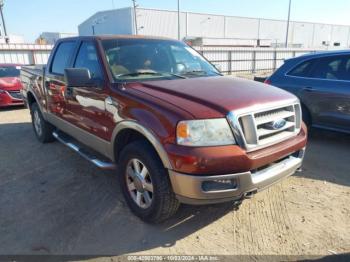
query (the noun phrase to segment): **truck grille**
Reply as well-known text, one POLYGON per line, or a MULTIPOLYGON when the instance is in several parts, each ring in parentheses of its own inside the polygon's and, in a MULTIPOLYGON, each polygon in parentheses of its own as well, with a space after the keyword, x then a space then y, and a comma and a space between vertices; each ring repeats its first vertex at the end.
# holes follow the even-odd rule
POLYGON ((273 144, 278 143, 298 134, 301 128, 301 110, 299 102, 289 103, 290 104, 285 104, 281 106, 268 107, 263 109, 259 108, 260 109, 247 110, 244 112, 231 112, 228 116, 229 121, 233 129, 237 139, 247 151, 253 151, 273 144))

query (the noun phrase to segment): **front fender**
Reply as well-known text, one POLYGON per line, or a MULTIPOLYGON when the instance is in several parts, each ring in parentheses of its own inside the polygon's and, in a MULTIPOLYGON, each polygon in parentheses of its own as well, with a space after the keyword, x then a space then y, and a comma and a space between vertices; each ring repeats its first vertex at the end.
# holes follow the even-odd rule
MULTIPOLYGON (((165 168, 170 169, 172 169, 172 166, 167 154, 163 146, 155 134, 149 129, 143 126, 135 121, 126 120, 117 124, 113 132, 112 137, 112 142, 111 144, 113 145, 117 137, 120 132, 126 129, 129 129, 134 130, 138 132, 148 139, 147 140, 151 143, 158 154, 165 168)), ((111 155, 115 156, 116 154, 114 145, 111 149, 112 150, 111 155)))

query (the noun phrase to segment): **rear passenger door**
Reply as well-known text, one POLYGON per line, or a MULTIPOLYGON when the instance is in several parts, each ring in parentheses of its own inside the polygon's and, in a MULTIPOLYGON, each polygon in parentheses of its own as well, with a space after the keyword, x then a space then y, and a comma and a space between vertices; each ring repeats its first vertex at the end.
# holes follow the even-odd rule
POLYGON ((64 118, 65 114, 66 106, 65 94, 66 86, 64 74, 64 69, 70 66, 72 62, 73 56, 74 51, 76 47, 76 41, 66 41, 60 43, 55 50, 53 55, 53 59, 49 68, 47 68, 45 78, 45 87, 47 91, 47 103, 48 111, 57 117, 64 118))
POLYGON ((102 64, 97 51, 96 45, 94 41, 82 41, 73 64, 73 68, 83 68, 88 69, 94 82, 94 86, 80 87, 73 87, 70 91, 66 93, 67 105, 67 112, 69 115, 69 121, 76 126, 100 138, 108 140, 108 136, 107 135, 109 119, 106 114, 105 107, 105 101, 108 96, 106 93, 106 84, 107 84, 102 68, 102 64))
POLYGON ((314 103, 315 109, 318 111, 317 124, 331 128, 340 129, 345 129, 350 131, 350 55, 332 55, 334 56, 325 57, 317 59, 315 65, 309 74, 312 81, 309 86, 305 87, 305 92, 307 92, 309 97, 310 103, 314 103))

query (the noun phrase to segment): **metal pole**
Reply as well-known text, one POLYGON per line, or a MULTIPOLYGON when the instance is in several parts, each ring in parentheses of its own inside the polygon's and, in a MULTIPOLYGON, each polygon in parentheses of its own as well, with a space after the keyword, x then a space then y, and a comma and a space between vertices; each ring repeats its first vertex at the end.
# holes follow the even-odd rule
POLYGON ((289 4, 288 15, 287 24, 286 37, 285 46, 287 49, 288 45, 289 31, 290 22, 291 8, 291 4, 292 0, 289 0, 289 4))
POLYGON ((5 21, 4 17, 3 12, 4 1, 2 0, 0 2, 0 10, 2 22, 3 26, 4 32, 5 37, 7 37, 7 33, 5 21))
POLYGON ((134 14, 134 18, 135 30, 135 34, 138 35, 138 31, 137 18, 137 12, 136 8, 137 8, 136 0, 132 0, 133 4, 134 14))
POLYGON ((176 1, 178 2, 178 39, 179 41, 181 37, 180 32, 180 0, 176 1))
POLYGON ((92 34, 95 35, 95 25, 92 25, 92 34))

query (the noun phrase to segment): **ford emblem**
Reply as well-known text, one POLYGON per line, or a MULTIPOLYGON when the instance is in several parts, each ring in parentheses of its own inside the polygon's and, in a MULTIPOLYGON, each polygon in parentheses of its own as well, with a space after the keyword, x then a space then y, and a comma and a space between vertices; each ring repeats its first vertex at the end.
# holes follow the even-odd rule
POLYGON ((287 123, 288 122, 284 119, 279 119, 265 125, 264 127, 271 130, 278 130, 283 128, 287 123))

